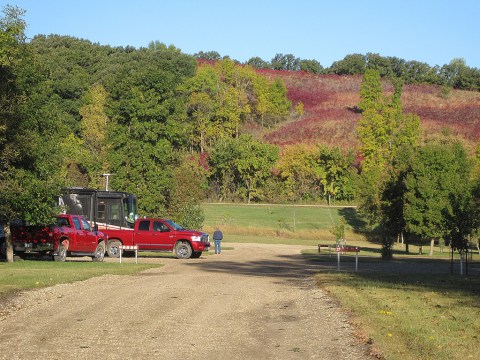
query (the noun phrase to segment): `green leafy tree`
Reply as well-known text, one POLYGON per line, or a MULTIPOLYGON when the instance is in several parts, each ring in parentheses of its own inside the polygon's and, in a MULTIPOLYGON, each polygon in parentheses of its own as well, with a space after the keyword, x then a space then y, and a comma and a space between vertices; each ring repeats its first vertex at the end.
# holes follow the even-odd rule
POLYGON ((361 84, 360 91, 360 96, 361 100, 357 107, 363 112, 369 111, 377 111, 381 107, 383 103, 383 99, 382 92, 383 92, 379 70, 370 69, 366 70, 361 84))
POLYGON ((165 213, 168 198, 173 186, 172 171, 175 159, 174 149, 188 146, 187 135, 183 126, 187 99, 177 93, 177 88, 187 79, 193 76, 196 67, 195 60, 176 49, 170 47, 166 49, 152 49, 129 53, 125 56, 130 60, 118 64, 115 77, 106 82, 105 87, 110 95, 107 102, 106 112, 110 119, 108 142, 110 147, 108 159, 113 174, 111 182, 113 188, 134 193, 139 198, 139 211, 146 215, 159 216, 165 213))
POLYGON ((300 70, 315 74, 321 74, 325 71, 324 70, 323 66, 316 60, 300 60, 300 70))
POLYGON ((323 194, 327 199, 329 206, 332 198, 346 199, 350 200, 354 197, 353 188, 352 165, 354 159, 353 152, 344 153, 340 148, 330 148, 326 146, 320 146, 317 163, 320 169, 322 169, 320 181, 323 192, 323 194))
POLYGON ((108 118, 105 113, 105 107, 107 98, 107 94, 103 86, 99 84, 94 84, 89 91, 84 96, 84 105, 80 108, 79 112, 81 116, 81 121, 80 125, 81 131, 82 144, 84 148, 83 156, 78 159, 78 162, 83 164, 87 169, 89 178, 89 186, 95 188, 99 187, 100 174, 109 173, 110 169, 107 159, 108 152, 107 139, 108 118))
POLYGON ((471 167, 464 149, 460 144, 447 145, 438 143, 428 143, 422 148, 410 159, 409 170, 405 178, 405 201, 404 210, 406 229, 417 236, 423 241, 430 241, 431 245, 430 255, 433 251, 433 241, 450 237, 456 240, 463 238, 472 231, 474 224, 470 223, 472 216, 463 217, 468 212, 472 210, 467 199, 472 198, 468 185, 470 176, 471 167), (468 224, 462 224, 463 220, 467 220, 468 224))
MULTIPOLYGON (((59 113, 52 104, 52 94, 46 72, 37 62, 24 43, 24 32, 26 24, 23 19, 24 11, 16 7, 7 6, 3 9, 4 15, 0 20, 0 218, 5 224, 12 219, 24 219, 33 224, 49 222, 56 211, 54 197, 58 195, 62 184, 59 175, 61 152, 59 146, 62 131, 59 113)), ((5 226, 7 237, 7 261, 13 261, 13 255, 9 233, 9 227, 5 226)))
POLYGON ((279 53, 275 55, 275 56, 271 61, 271 63, 272 69, 277 70, 284 70, 295 71, 300 70, 300 59, 291 54, 283 54, 279 53))
POLYGON ((378 71, 369 69, 365 73, 360 92, 361 100, 358 107, 362 110, 362 117, 358 124, 357 131, 360 142, 360 150, 364 158, 362 168, 366 170, 370 166, 377 164, 381 167, 386 165, 392 162, 396 155, 399 147, 407 145, 414 146, 418 146, 420 138, 420 122, 418 117, 414 115, 407 115, 403 114, 402 105, 400 100, 401 94, 402 82, 398 81, 394 82, 395 88, 394 95, 390 98, 383 95, 380 80, 380 75, 378 71))
POLYGON ((278 157, 278 148, 275 146, 259 142, 249 135, 241 135, 236 139, 229 139, 220 142, 212 150, 210 157, 209 163, 212 167, 212 178, 220 184, 221 188, 221 198, 228 196, 228 192, 234 192, 249 202, 254 199, 260 199, 262 195, 261 188, 264 183, 270 174, 271 169, 278 157))
POLYGON ((334 62, 329 69, 329 72, 339 75, 349 75, 364 74, 367 66, 366 59, 364 55, 358 54, 349 54, 351 55, 346 55, 344 59, 334 62))
POLYGON ((205 218, 201 204, 205 196, 207 185, 207 171, 200 163, 199 157, 186 154, 179 155, 179 163, 174 167, 173 174, 173 187, 168 202, 168 214, 172 219, 187 228, 196 229, 201 229, 205 218))
POLYGON ((288 199, 293 201, 304 200, 310 200, 315 199, 316 195, 320 193, 320 179, 325 176, 317 161, 318 157, 318 150, 314 145, 302 144, 296 144, 283 147, 278 160, 275 166, 283 183, 284 190, 288 199))
POLYGON ((268 62, 264 60, 259 57, 251 57, 246 63, 246 65, 248 65, 252 67, 252 68, 261 69, 269 69, 271 68, 271 64, 268 62))
POLYGON ((221 60, 221 55, 216 51, 209 51, 203 52, 205 51, 201 51, 197 53, 196 53, 193 55, 195 58, 213 61, 216 61, 221 60))

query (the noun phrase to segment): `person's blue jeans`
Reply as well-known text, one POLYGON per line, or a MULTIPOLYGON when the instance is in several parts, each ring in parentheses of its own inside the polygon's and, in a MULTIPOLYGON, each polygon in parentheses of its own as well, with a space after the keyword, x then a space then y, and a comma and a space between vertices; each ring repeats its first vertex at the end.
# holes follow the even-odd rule
POLYGON ((220 254, 221 252, 221 240, 214 240, 215 252, 215 254, 220 254))

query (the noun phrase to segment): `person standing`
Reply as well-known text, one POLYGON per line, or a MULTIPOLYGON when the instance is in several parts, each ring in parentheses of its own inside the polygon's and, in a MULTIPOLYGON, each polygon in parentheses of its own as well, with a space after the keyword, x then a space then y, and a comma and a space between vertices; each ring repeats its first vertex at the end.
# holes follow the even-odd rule
POLYGON ((213 237, 215 249, 215 254, 220 254, 221 252, 221 240, 223 240, 223 234, 221 230, 217 227, 213 234, 213 237))

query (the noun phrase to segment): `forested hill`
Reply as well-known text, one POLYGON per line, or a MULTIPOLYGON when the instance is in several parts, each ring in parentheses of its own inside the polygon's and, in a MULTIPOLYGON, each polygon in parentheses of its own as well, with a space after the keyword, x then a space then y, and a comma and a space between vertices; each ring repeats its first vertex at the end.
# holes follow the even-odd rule
MULTIPOLYGON (((303 116, 296 117, 268 132, 264 137, 268 142, 280 145, 291 144, 303 142, 320 143, 347 148, 356 147, 356 137, 355 130, 357 122, 362 116, 356 107, 360 100, 359 93, 363 75, 332 75, 314 74, 302 71, 257 70, 263 74, 272 78, 279 77, 284 81, 288 90, 287 95, 294 106, 302 102, 304 110, 303 116)), ((418 84, 412 84, 403 86, 402 99, 404 112, 419 115, 426 139, 448 135, 464 140, 467 146, 473 148, 480 139, 480 93, 476 91, 457 90, 438 85, 418 84)), ((382 81, 385 93, 393 93, 393 85, 387 80, 382 81)))

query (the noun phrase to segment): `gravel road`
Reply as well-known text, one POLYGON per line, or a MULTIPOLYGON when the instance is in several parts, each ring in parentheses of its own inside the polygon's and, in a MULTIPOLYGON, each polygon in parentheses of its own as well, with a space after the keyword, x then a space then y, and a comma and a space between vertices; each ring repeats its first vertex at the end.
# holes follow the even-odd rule
POLYGON ((305 262, 300 254, 301 247, 284 245, 228 244, 234 250, 224 250, 221 255, 209 255, 196 259, 180 260, 172 258, 140 258, 139 262, 156 261, 166 266, 148 270, 136 276, 103 276, 72 284, 62 284, 40 290, 25 292, 3 304, 0 310, 0 359, 212 359, 373 359, 368 354, 368 347, 357 340, 347 317, 323 291, 315 287, 311 276, 316 266, 305 262))

